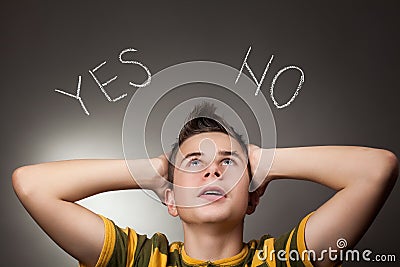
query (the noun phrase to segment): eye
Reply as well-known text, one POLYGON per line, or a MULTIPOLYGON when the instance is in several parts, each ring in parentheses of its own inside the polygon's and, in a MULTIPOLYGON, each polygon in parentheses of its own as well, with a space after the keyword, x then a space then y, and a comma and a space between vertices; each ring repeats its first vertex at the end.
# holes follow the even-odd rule
POLYGON ((191 159, 189 162, 189 166, 191 166, 195 167, 199 166, 201 162, 200 161, 199 159, 191 159))
POLYGON ((232 159, 228 158, 224 159, 222 161, 223 166, 224 165, 233 165, 234 163, 234 161, 232 159))

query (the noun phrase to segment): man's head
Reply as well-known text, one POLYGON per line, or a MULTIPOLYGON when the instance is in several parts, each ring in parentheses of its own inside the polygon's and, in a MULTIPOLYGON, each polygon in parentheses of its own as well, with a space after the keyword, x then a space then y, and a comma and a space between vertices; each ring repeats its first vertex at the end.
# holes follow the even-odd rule
POLYGON ((173 146, 170 156, 170 161, 168 169, 168 178, 173 184, 173 189, 168 189, 166 193, 166 201, 170 215, 175 216, 179 215, 184 223, 209 223, 224 222, 241 223, 245 215, 253 212, 258 202, 250 201, 248 189, 251 175, 249 167, 247 146, 238 133, 219 116, 215 114, 216 107, 206 102, 194 108, 180 132, 178 140, 173 146))
POLYGON ((218 132, 223 133, 229 136, 234 139, 239 143, 244 154, 247 156, 248 153, 247 146, 243 140, 241 135, 236 132, 224 119, 215 113, 216 107, 210 103, 204 102, 203 103, 194 107, 194 108, 187 118, 186 121, 179 134, 177 142, 173 144, 171 152, 169 159, 168 170, 168 178, 169 182, 174 183, 174 175, 175 163, 176 157, 179 152, 179 148, 186 140, 195 135, 203 133, 218 132))

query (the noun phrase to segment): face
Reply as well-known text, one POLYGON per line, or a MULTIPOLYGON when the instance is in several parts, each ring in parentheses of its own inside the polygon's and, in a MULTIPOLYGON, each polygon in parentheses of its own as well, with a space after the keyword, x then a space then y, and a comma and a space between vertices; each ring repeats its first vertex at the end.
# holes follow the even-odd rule
POLYGON ((203 133, 190 137, 181 144, 180 151, 176 157, 174 175, 174 189, 166 191, 166 198, 170 214, 174 216, 179 215, 184 223, 193 223, 242 222, 245 215, 248 211, 249 183, 249 179, 247 167, 247 157, 238 142, 226 134, 219 132, 211 132, 209 133, 203 133))

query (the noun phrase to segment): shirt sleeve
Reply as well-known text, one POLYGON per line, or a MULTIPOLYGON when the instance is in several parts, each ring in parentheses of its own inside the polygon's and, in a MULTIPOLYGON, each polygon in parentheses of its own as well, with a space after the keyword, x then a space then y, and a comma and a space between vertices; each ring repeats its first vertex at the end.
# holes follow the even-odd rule
MULTIPOLYGON (((136 233, 133 229, 129 228, 123 229, 114 224, 114 222, 108 219, 103 216, 99 215, 102 219, 104 223, 104 243, 99 257, 95 267, 145 266, 148 266, 152 261, 161 259, 166 261, 166 256, 164 253, 160 254, 161 250, 163 253, 166 249, 168 242, 165 236, 159 233, 153 235, 151 239, 147 238, 147 235, 141 235, 136 233)), ((86 267, 83 263, 79 263, 79 267, 86 267)))
POLYGON ((307 221, 312 214, 310 213, 300 221, 300 222, 295 228, 288 232, 275 239, 273 243, 274 243, 276 266, 309 267, 313 267, 308 252, 305 241, 305 229, 307 221))
POLYGON ((264 235, 259 241, 254 255, 252 261, 252 266, 288 267, 312 267, 313 265, 310 260, 305 242, 305 227, 308 219, 312 213, 303 218, 295 228, 288 232, 276 238, 269 235, 264 235))

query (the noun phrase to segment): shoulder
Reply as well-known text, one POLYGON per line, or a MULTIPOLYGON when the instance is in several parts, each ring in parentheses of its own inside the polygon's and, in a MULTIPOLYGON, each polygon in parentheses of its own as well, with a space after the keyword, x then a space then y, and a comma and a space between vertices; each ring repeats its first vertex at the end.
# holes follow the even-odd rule
POLYGON ((139 234, 133 229, 128 227, 124 228, 119 227, 111 220, 101 215, 100 216, 104 223, 105 233, 103 247, 96 266, 132 266, 133 263, 138 264, 141 266, 147 266, 154 260, 161 261, 166 263, 169 244, 167 237, 161 233, 155 233, 150 238, 146 235, 139 234))
POLYGON ((253 240, 248 243, 249 246, 253 264, 257 266, 266 262, 270 266, 274 266, 279 262, 285 266, 297 266, 296 264, 300 264, 299 266, 305 266, 309 267, 313 266, 308 256, 308 252, 305 241, 305 227, 308 219, 312 213, 311 213, 306 216, 291 230, 275 238, 270 235, 264 235, 258 240, 253 240))

